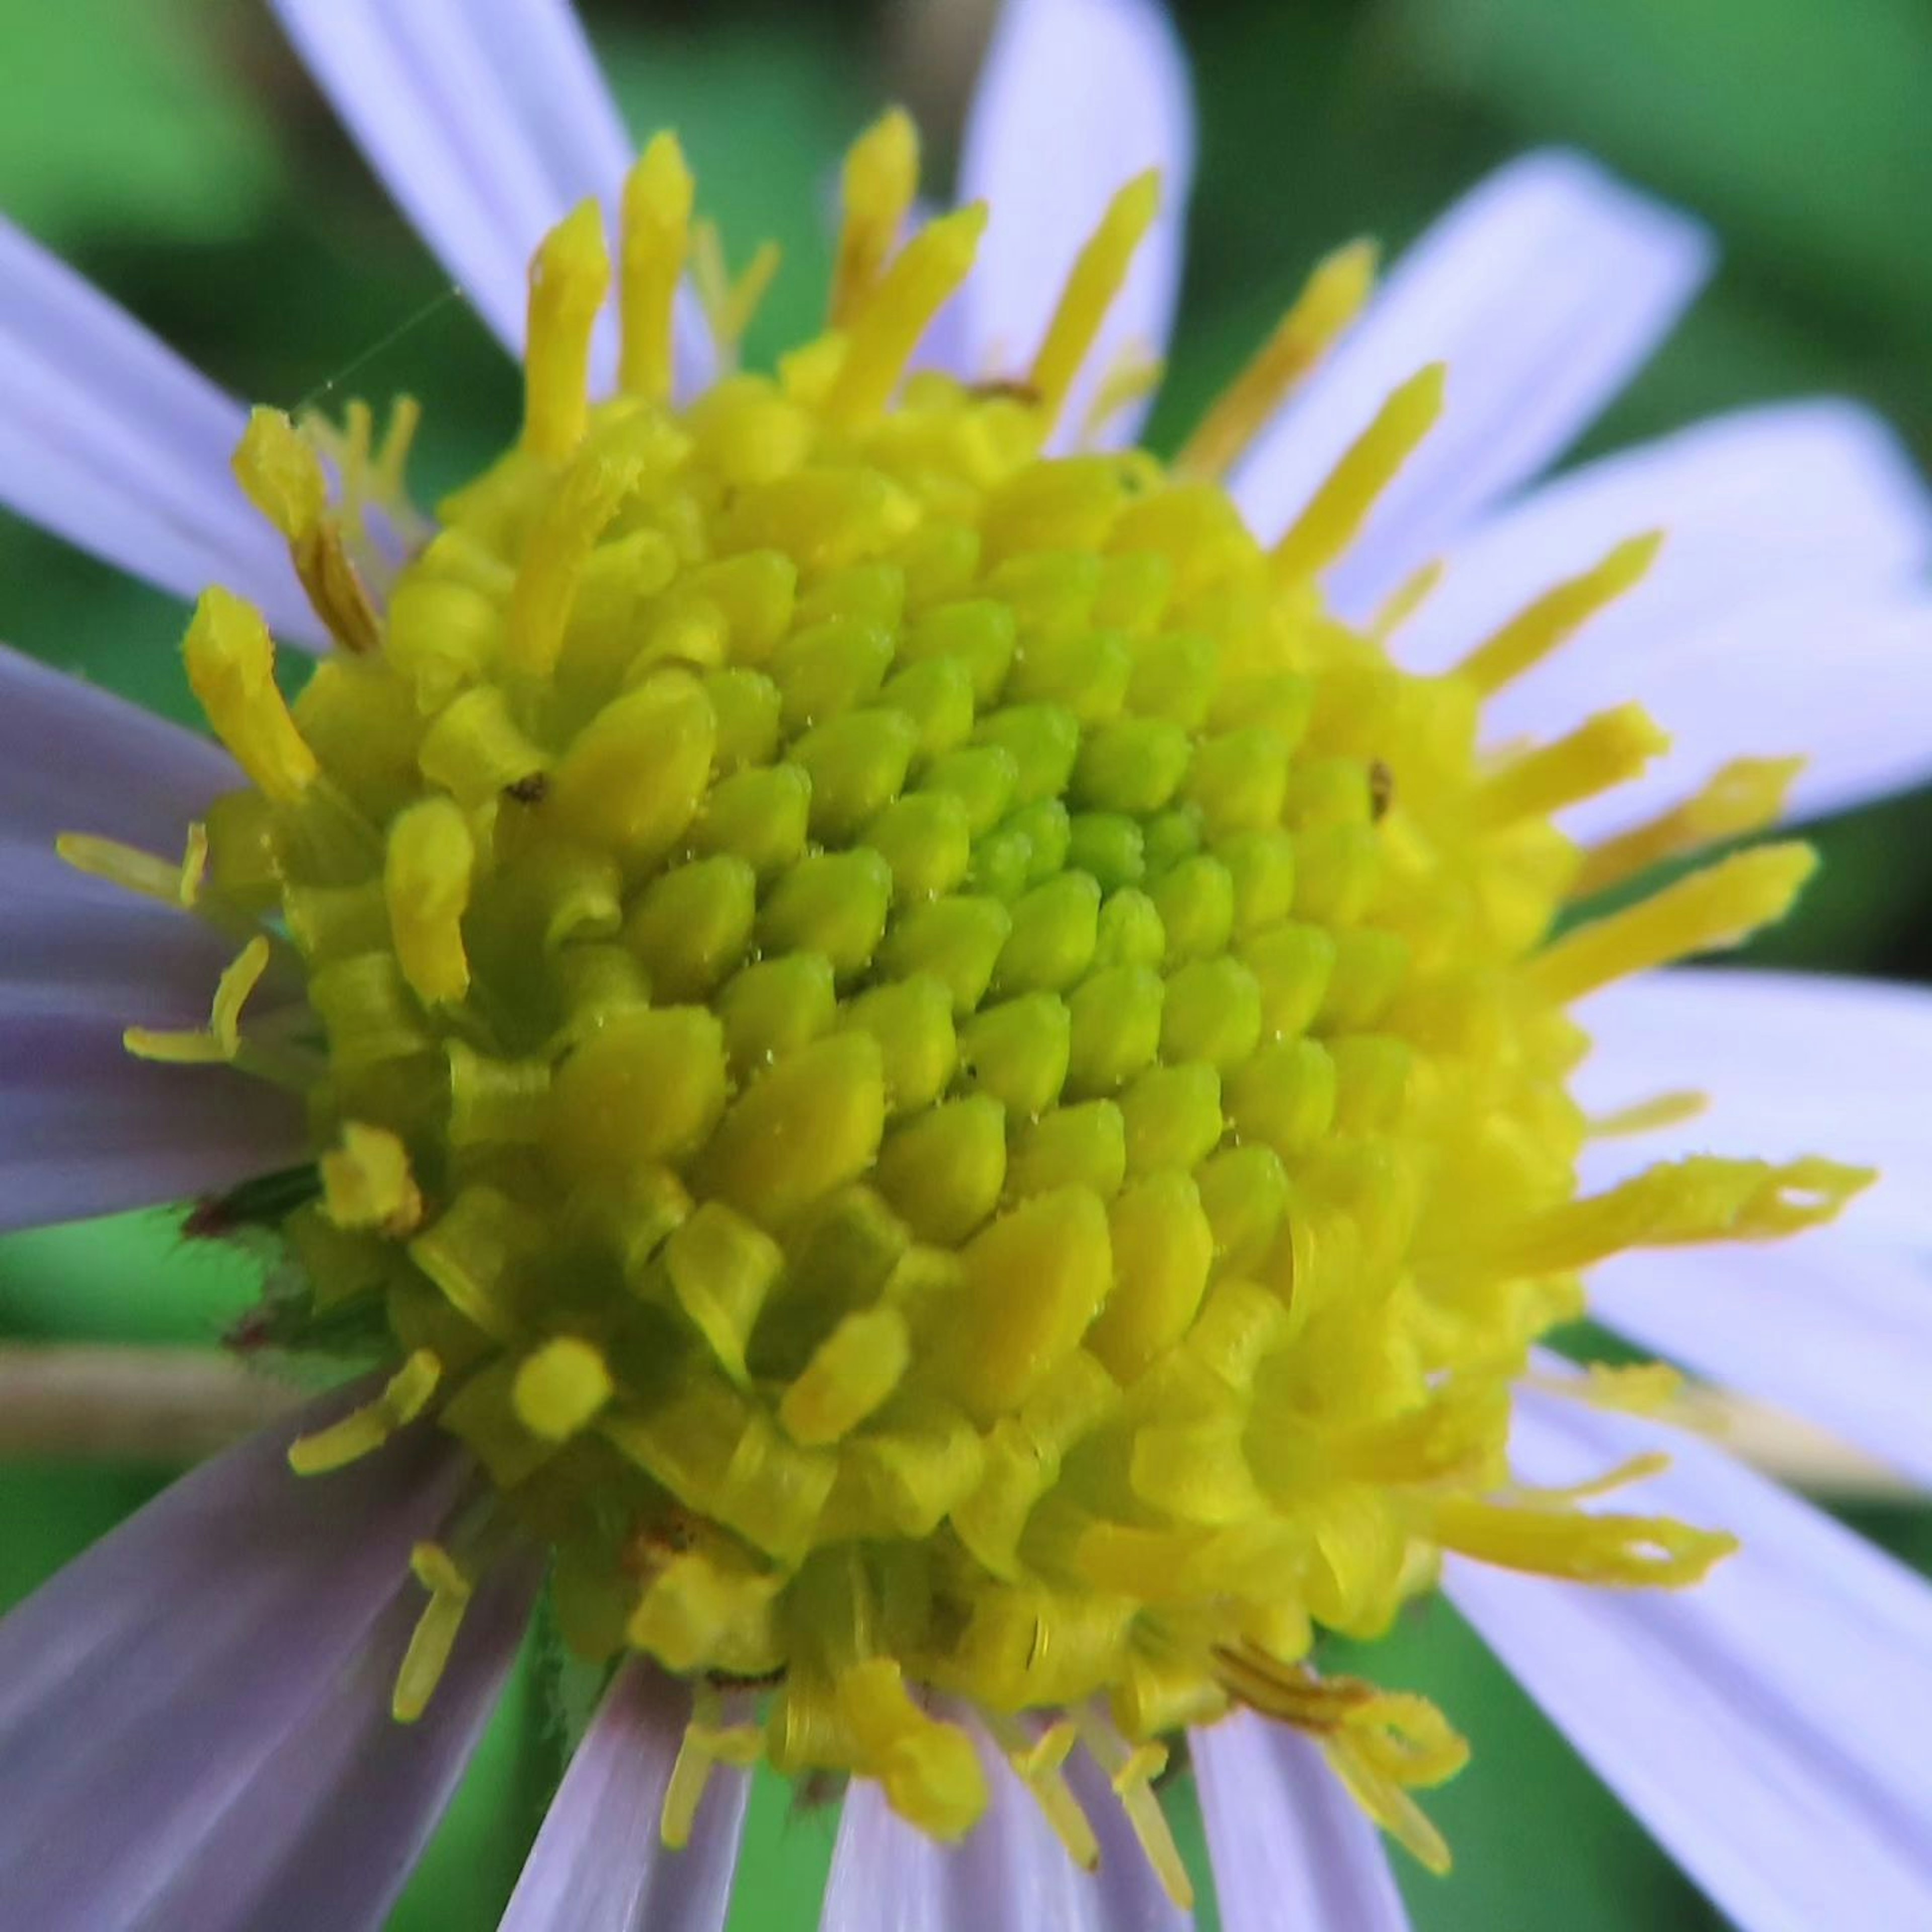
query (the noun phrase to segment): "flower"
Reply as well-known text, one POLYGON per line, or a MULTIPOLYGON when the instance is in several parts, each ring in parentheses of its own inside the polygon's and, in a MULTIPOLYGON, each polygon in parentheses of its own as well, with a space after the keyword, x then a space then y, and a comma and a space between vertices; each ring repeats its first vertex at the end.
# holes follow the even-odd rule
POLYGON ((503 458, 424 520, 403 482, 413 420, 247 418, 17 237, 7 322, 47 380, 8 430, 19 507, 173 589, 199 592, 186 664, 222 749, 7 658, 10 902, 26 950, 8 1008, 14 1196, 31 1217, 198 1196, 197 1231, 266 1233, 281 1255, 250 1338, 381 1366, 182 1481, 0 1625, 9 1790, 0 1875, 34 1924, 374 1923, 458 1774, 544 1574, 566 1641, 616 1670, 509 1908, 514 1927, 718 1922, 752 1762, 851 1778, 826 1922, 860 1927, 913 1897, 960 1922, 1173 1923, 1189 1892, 1154 1789, 1173 1736, 1190 1728, 1225 1922, 1400 1922, 1371 1817, 1431 1862, 1444 1850, 1414 1797, 1464 1754, 1432 1706, 1320 1669, 1316 1627, 1371 1636, 1436 1580, 1694 1876, 1744 1925, 1913 1922, 1932 1900, 1912 1774, 1932 1693, 1924 1587, 1756 1474, 1628 1407, 1656 1380, 1574 1376, 1532 1346, 1582 1304, 1699 1370, 1761 1389, 1922 1472, 1914 1147, 1896 1095, 1929 1022, 1906 992, 1664 968, 1780 915, 1808 869, 1801 848, 1757 844, 1606 910, 1598 898, 1656 866, 1922 773, 1932 736, 1847 667, 1909 692, 1930 519, 1883 430, 1843 405, 1756 412, 1514 497, 1666 326, 1702 271, 1702 237, 1569 157, 1532 157, 1454 211, 1370 302, 1364 251, 1337 254, 1170 466, 1127 447, 1176 287, 1188 117, 1166 28, 1136 0, 1020 0, 1006 14, 965 148, 965 207, 915 223, 916 139, 889 115, 850 154, 830 329, 765 378, 732 366, 758 272, 727 278, 669 137, 634 166, 566 10, 447 16, 428 58, 418 16, 282 0, 282 19, 382 170, 526 367, 524 423, 503 458), (331 649, 292 706, 275 684, 271 632, 331 649), (1749 1294, 1812 1346, 1767 1347, 1749 1294), (1792 1067, 1800 1029, 1836 1064, 1792 1067))

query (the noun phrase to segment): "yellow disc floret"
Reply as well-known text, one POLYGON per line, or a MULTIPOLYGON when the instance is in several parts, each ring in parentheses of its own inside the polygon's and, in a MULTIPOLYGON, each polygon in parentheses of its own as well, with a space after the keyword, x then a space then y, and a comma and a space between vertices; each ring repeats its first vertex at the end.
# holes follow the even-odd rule
MULTIPOLYGON (((1214 478, 1364 298, 1366 251, 1337 256, 1173 473, 1148 454, 1042 453, 1156 202, 1151 178, 1124 189, 1077 264, 1025 381, 970 385, 908 362, 972 263, 982 212, 938 219, 901 245, 916 151, 896 118, 854 151, 831 328, 764 374, 728 373, 686 407, 672 403, 670 308, 692 239, 691 180, 668 136, 646 152, 623 201, 621 392, 589 398, 590 332, 613 276, 599 216, 580 210, 537 253, 522 434, 398 566, 354 561, 296 428, 258 418, 242 464, 346 644, 285 707, 254 614, 211 592, 188 643, 194 686, 251 785, 212 814, 200 910, 264 920, 307 983, 319 1185, 283 1223, 299 1282, 283 1331, 356 1336, 394 1371, 373 1402, 296 1448, 298 1469, 327 1471, 428 1411, 472 1450, 495 1498, 479 1547, 418 1550, 430 1606, 397 1691, 400 1714, 422 1708, 488 1546, 514 1534, 549 1550, 564 1634, 587 1658, 642 1650, 702 1694, 664 1825, 679 1838, 713 1760, 874 1777, 907 1817, 956 1837, 986 1802, 982 1761, 932 1697, 970 1705, 1081 1858, 1096 1854, 1059 1768, 1076 1742, 1100 1758, 1172 1889, 1186 1888, 1150 1791, 1167 1733, 1246 1704, 1316 1732, 1362 1802, 1428 1857, 1439 1849, 1406 1790, 1454 1769, 1461 1748, 1428 1707, 1314 1670, 1316 1632, 1379 1633, 1448 1550, 1585 1580, 1676 1582, 1701 1573, 1724 1540, 1508 1486, 1508 1393, 1538 1336, 1580 1308, 1577 1270, 1631 1244, 1772 1235, 1831 1212, 1858 1178, 1826 1165, 1690 1162, 1577 1200, 1584 1122, 1565 1085, 1585 1042, 1564 1005, 1612 977, 1739 936, 1783 910, 1808 862, 1780 847, 1740 856, 1552 940, 1585 862, 1548 814, 1633 772, 1661 742, 1634 709, 1500 760, 1478 751, 1480 704, 1642 574, 1648 538, 1550 593, 1444 677, 1414 677, 1324 610, 1316 584, 1441 407, 1439 368, 1402 386, 1279 542, 1257 542, 1214 478), (716 1689, 761 1685, 762 1726, 716 1722, 716 1689)), ((1593 881, 1762 820, 1773 784, 1743 815, 1698 807, 1604 850, 1593 881)), ((238 1058, 232 1011, 208 1050, 238 1058)))

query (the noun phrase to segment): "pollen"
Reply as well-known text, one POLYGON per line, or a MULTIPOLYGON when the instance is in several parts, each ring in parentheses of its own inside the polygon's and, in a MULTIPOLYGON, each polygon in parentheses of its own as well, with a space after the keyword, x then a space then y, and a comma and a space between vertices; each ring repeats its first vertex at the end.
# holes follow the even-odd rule
POLYGON ((1365 632, 1325 612, 1319 585, 1438 414, 1451 372, 1424 368, 1396 390, 1289 530, 1257 538, 1216 480, 1363 304, 1373 258, 1360 245, 1332 259, 1172 469, 1145 452, 1046 453, 1160 201, 1152 176, 1124 188, 1078 258, 1030 359, 969 382, 914 366, 926 331, 972 272, 985 211, 916 220, 916 142, 894 116, 854 149, 828 326, 765 373, 730 369, 688 403, 673 400, 671 304, 691 272, 735 304, 674 140, 654 141, 627 182, 614 255, 596 208, 572 214, 532 262, 524 414, 501 458, 424 518, 403 493, 410 410, 378 450, 364 410, 338 432, 258 411, 237 464, 341 646, 288 701, 262 620, 222 590, 203 598, 185 644, 192 685, 246 783, 213 807, 190 863, 71 840, 73 862, 244 936, 204 1032, 129 1036, 148 1056, 304 1075, 317 1171, 287 1207, 271 1322, 280 1341, 367 1355, 380 1392, 291 1454, 315 1480, 430 1418, 473 1453, 478 1496, 412 1566, 428 1598, 395 1690, 399 1717, 423 1709, 491 1552, 532 1543, 548 1552, 564 1639, 594 1662, 638 1650, 692 1684, 698 1703, 662 1823, 680 1842, 715 1762, 874 1779, 906 1818, 949 1840, 972 1827, 994 1774, 1019 1778, 1082 1864, 1099 1843, 1062 1770, 1070 1751, 1094 1758, 1167 1889, 1188 1889, 1156 1794, 1172 1735, 1246 1706, 1308 1731, 1364 1805, 1430 1864, 1447 1855, 1412 1797, 1465 1754, 1430 1706, 1320 1670, 1322 1636, 1380 1634, 1450 1552, 1581 1582, 1677 1586, 1718 1560, 1723 1538, 1509 1484, 1508 1398, 1540 1336, 1582 1307, 1580 1270, 1630 1246, 1774 1237, 1829 1216, 1866 1177, 1825 1162, 1683 1161, 1580 1198, 1576 1162, 1593 1124, 1567 1087, 1586 1041, 1566 1006, 1615 978, 1738 940, 1787 908, 1811 861, 1790 845, 1749 849, 1580 924, 1577 898, 1768 821, 1790 770, 1766 761, 1587 855, 1551 816, 1629 779, 1663 742, 1634 704, 1547 744, 1480 749, 1482 704, 1638 580, 1657 548, 1645 532, 1537 601, 1444 676, 1404 674, 1383 645, 1425 578, 1365 632), (591 339, 614 286, 622 343, 617 394, 592 394, 591 339))

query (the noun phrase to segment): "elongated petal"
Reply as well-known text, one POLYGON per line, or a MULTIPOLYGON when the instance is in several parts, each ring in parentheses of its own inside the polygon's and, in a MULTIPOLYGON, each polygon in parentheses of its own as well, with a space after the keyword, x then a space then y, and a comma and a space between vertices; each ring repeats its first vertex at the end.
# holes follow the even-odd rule
POLYGON ((1241 1712, 1192 1736, 1191 1750, 1199 1784, 1222 1925, 1227 1932, 1267 1932, 1288 1925, 1310 1932, 1407 1932, 1408 1921, 1378 1832, 1308 1738, 1249 1712, 1241 1712))
MULTIPOLYGON (((1474 526, 1448 551, 1444 577, 1396 636, 1395 653, 1406 667, 1428 673, 1446 669, 1556 582, 1587 570, 1621 542, 1653 528, 1665 532, 1664 549, 1640 584, 1595 619, 1554 661, 1546 680, 1558 682, 1586 664, 1616 668, 1630 688, 1630 653, 1648 650, 1658 671, 1667 671, 1671 644, 1769 591, 1821 589, 1861 596, 1910 581, 1932 558, 1932 496, 1894 431, 1868 410, 1836 399, 1818 399, 1738 410, 1590 464, 1545 484, 1474 526)), ((1533 727, 1528 705, 1550 729, 1574 722, 1541 694, 1545 674, 1523 680, 1525 712, 1498 711, 1504 736, 1533 727)))
MULTIPOLYGON (((395 200, 502 342, 520 354, 525 335, 527 262, 544 232, 586 196, 615 210, 632 145, 568 0, 420 0, 404 7, 382 0, 271 0, 290 39, 395 200)), ((716 361, 707 326, 688 290, 680 300, 677 340, 680 393, 707 380, 716 361)), ((615 366, 614 334, 606 320, 599 329, 592 380, 607 387, 615 366)))
POLYGON ((0 646, 0 839, 49 844, 62 831, 86 832, 116 839, 166 856, 180 853, 189 822, 204 812, 211 800, 240 783, 239 774, 226 754, 208 740, 160 720, 136 706, 0 646))
POLYGON ((1743 1932, 1810 1932, 1820 1924, 1904 1925, 1932 1922, 1932 1847, 1924 1789, 1924 1742, 1932 1728, 1932 1588, 1830 1519, 1711 1448, 1664 1429, 1533 1396, 1520 1403, 1511 1448, 1518 1474, 1533 1483, 1563 1484, 1659 1446, 1676 1458, 1671 1471, 1632 1492, 1635 1504, 1730 1528, 1744 1544, 1705 1584, 1687 1592, 1616 1594, 1453 1564, 1446 1582, 1453 1600, 1609 1785, 1743 1932))
POLYGON ((1727 1249, 1621 1257, 1593 1273, 1589 1285, 1596 1318, 1707 1378, 1806 1416, 1932 1490, 1932 1269, 1908 1252, 1826 1230, 1761 1251, 1727 1249))
POLYGON ((1604 990, 1577 1010, 1594 1043, 1574 1085, 1586 1111, 1602 1116, 1666 1092, 1702 1090, 1712 1103, 1696 1117, 1654 1133, 1604 1138, 1586 1148, 1582 1168, 1586 1188, 1609 1184, 1653 1160, 1703 1150, 1782 1160, 1816 1152, 1880 1169, 1879 1183, 1852 1203, 1839 1226, 1870 1239, 1932 1244, 1932 1150, 1919 1098, 1932 1078, 1932 995, 1918 988, 1828 976, 1701 968, 1646 976, 1604 990))
POLYGON ((1101 1844, 1101 1869, 1091 1876, 1078 1869, 1030 1792, 982 1739, 980 1750, 988 1781, 989 1808, 977 1826, 957 1848, 946 1847, 893 1814, 875 1781, 856 1780, 846 1798, 820 1932, 976 1932, 990 1925, 1053 1927, 1056 1932, 1169 1932, 1190 1922, 1164 1898, 1104 1778, 1086 1780, 1070 1766, 1076 1787, 1101 1844))
POLYGON ((228 466, 245 422, 243 410, 81 277, 18 229, 0 220, 0 504, 124 570, 187 598, 218 580, 260 604, 290 640, 314 644, 320 636, 280 539, 246 501, 228 466))
POLYGON ((0 1229, 53 1223, 185 1199, 299 1163, 309 1153, 302 1103, 280 1090, 221 1066, 167 1066, 134 1059, 124 1051, 118 1023, 44 1015, 0 1019, 0 1229))
POLYGON ((1498 171, 1451 209, 1404 255, 1362 321, 1259 442, 1233 478, 1236 496, 1254 528, 1268 538, 1287 526, 1393 390, 1424 364, 1446 359, 1450 373, 1444 418, 1390 488, 1328 586, 1343 615, 1364 616, 1396 584, 1558 454, 1654 350, 1708 272, 1711 249, 1704 232, 1685 218, 1626 188, 1580 156, 1550 151, 1527 156, 1498 171))
MULTIPOLYGON (((1162 173, 1162 209, 1074 388, 1061 421, 1060 447, 1076 440, 1096 386, 1118 356, 1164 357, 1178 296, 1195 136, 1184 56, 1162 9, 1149 0, 1006 0, 964 131, 957 199, 988 201, 992 214, 973 279, 962 296, 961 374, 970 377, 1023 374, 1046 328, 1067 273, 1117 189, 1150 167, 1162 173)), ((1130 440, 1144 413, 1144 405, 1122 410, 1110 419, 1105 441, 1114 446, 1130 440)))
POLYGON ((748 1774, 740 1769, 714 1769, 686 1848, 670 1852, 659 1836, 662 1804, 692 1706, 689 1694, 648 1664, 634 1660, 620 1670, 574 1756, 521 1874, 499 1932, 713 1932, 724 1923, 748 1792, 748 1774))
MULTIPOLYGON (((298 1922, 252 1916, 238 1883, 232 1905, 172 1917, 159 1904, 233 1815, 271 1832, 289 1744, 364 1701, 387 1713, 382 1659, 358 1662, 412 1591, 406 1568, 412 1543, 434 1532, 456 1497, 464 1472, 445 1439, 424 1430, 329 1479, 302 1482, 286 1468, 289 1441, 334 1416, 367 1388, 328 1396, 198 1468, 68 1567, 0 1624, 0 1755, 8 1766, 8 1802, 0 1811, 0 1892, 20 1923, 52 1928, 193 1924, 202 1930, 298 1922)), ((296 1843, 304 1821, 281 1807, 278 1838, 296 1843)))

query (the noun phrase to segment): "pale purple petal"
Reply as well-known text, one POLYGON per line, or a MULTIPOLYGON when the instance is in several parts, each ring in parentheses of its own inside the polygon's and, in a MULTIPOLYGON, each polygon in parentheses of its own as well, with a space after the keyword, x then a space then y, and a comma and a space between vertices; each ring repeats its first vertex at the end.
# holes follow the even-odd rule
POLYGON ((534 1565, 494 1574, 478 1590, 426 1714, 410 1726, 397 1723, 388 1707, 395 1671, 422 1604, 420 1592, 406 1587, 392 1604, 349 1668, 267 1761, 176 1870, 142 1925, 187 1931, 378 1932, 458 1786, 496 1703, 528 1623, 537 1584, 534 1565))
POLYGON ((1664 1252, 1618 1257, 1593 1272, 1589 1282, 1592 1316, 1630 1338, 1706 1377, 1805 1416, 1932 1489, 1932 1268, 1909 1253, 1827 1228, 1772 1246, 1664 1252))
POLYGON ((189 822, 204 812, 212 799, 241 783, 240 774, 226 753, 208 739, 158 718, 138 706, 0 645, 0 839, 49 844, 62 831, 82 832, 109 837, 168 857, 182 853, 189 822))
POLYGON ((113 1021, 44 1015, 0 1018, 0 1229, 50 1224, 185 1199, 302 1162, 310 1152, 302 1102, 280 1089, 225 1067, 164 1066, 129 1056, 113 1021))
MULTIPOLYGON (((966 128, 957 187, 959 201, 987 200, 992 216, 973 278, 961 298, 962 374, 970 377, 1023 374, 1044 334, 1070 268, 1118 188, 1150 167, 1162 175, 1162 208, 1063 412, 1057 448, 1076 442, 1096 388, 1118 356, 1164 356, 1177 300, 1195 140, 1184 54, 1163 11, 1150 0, 1006 0, 986 59, 966 128)), ((1120 411, 1107 425, 1110 445, 1130 441, 1144 412, 1144 404, 1120 411)))
POLYGON ((112 564, 189 598, 217 580, 262 606, 274 625, 292 640, 315 644, 321 634, 293 575, 284 543, 246 500, 229 466, 246 421, 244 410, 82 278, 20 230, 0 220, 0 503, 112 564))
POLYGON ((1620 1592, 1551 1582, 1456 1561, 1445 1580, 1451 1599, 1609 1785, 1742 1932, 1815 1932, 1818 1926, 1932 1924, 1932 1818, 1924 1791, 1925 1742, 1932 1734, 1932 1587, 1822 1514, 1708 1446, 1666 1429, 1531 1394, 1519 1400, 1512 1462, 1524 1480, 1565 1484, 1657 1448, 1672 1454, 1673 1468, 1630 1492, 1628 1504, 1732 1530, 1744 1546, 1698 1588, 1679 1593, 1620 1592))
POLYGON ((186 1917, 160 1904, 233 1816, 292 1848, 306 1827, 278 1798, 304 1738, 319 1738, 356 1718, 359 1700, 384 1710, 398 1652, 375 1658, 370 1646, 397 1634, 396 1606, 422 1602, 406 1567, 412 1544, 437 1532, 465 1480, 463 1462, 447 1440, 428 1428, 410 1433, 378 1456, 326 1478, 298 1479, 286 1466, 287 1444, 368 1394, 368 1384, 326 1397, 196 1470, 71 1564, 0 1624, 0 1756, 8 1766, 8 1803, 0 1809, 0 1891, 19 1923, 50 1928, 192 1924, 200 1932, 296 1921, 254 1916, 239 1892, 202 1898, 186 1917))
POLYGON ((1024 1784, 982 1737, 979 1744, 989 1792, 988 1812, 958 1846, 946 1847, 892 1813, 875 1780, 855 1779, 846 1798, 820 1932, 978 1932, 987 1926, 1052 1927, 1055 1932, 1176 1932, 1192 1922, 1164 1898, 1106 1780, 1070 1764, 1069 1774, 1102 1846, 1101 1870, 1090 1876, 1077 1868, 1024 1784))
POLYGON ((634 1660, 619 1671, 571 1761, 500 1927, 500 1932, 716 1932, 726 1918, 748 1792, 748 1772, 727 1766, 713 1769, 686 1849, 668 1851, 659 1835, 662 1805, 692 1704, 688 1691, 647 1663, 634 1660))
POLYGON ((1223 1932, 1267 1932, 1290 1926, 1299 1932, 1406 1932, 1409 1923, 1378 1832, 1307 1737, 1250 1712, 1239 1712, 1213 1726, 1195 1730, 1191 1741, 1223 1932))
POLYGON ((1814 1153, 1880 1169, 1880 1181, 1850 1205, 1840 1225, 1867 1238, 1932 1246, 1932 1147, 1922 1097, 1932 1084, 1932 994, 1918 988, 1831 976, 1700 968, 1643 976, 1606 988, 1578 1006, 1576 1015, 1594 1042, 1573 1088, 1588 1114, 1603 1117, 1664 1093, 1696 1089, 1709 1095, 1710 1106, 1690 1119, 1650 1133, 1601 1138, 1586 1147, 1580 1167, 1585 1187, 1594 1191, 1657 1160, 1701 1152, 1784 1160, 1814 1153))
POLYGON ((1706 232, 1685 217, 1626 188, 1579 155, 1550 151, 1527 156, 1496 172, 1448 212, 1400 260, 1367 314, 1259 441, 1233 477, 1235 496, 1257 533, 1270 541, 1292 522, 1394 389, 1426 364, 1448 362, 1448 399, 1442 420, 1378 502, 1358 543, 1329 579, 1330 596, 1345 616, 1364 616, 1395 586, 1558 454, 1646 360, 1708 273, 1711 251, 1706 232))
MULTIPOLYGON (((1468 531, 1447 554, 1445 575, 1396 635, 1394 652, 1406 667, 1425 673, 1445 670, 1555 584, 1594 566, 1618 542, 1653 529, 1666 532, 1664 550, 1639 586, 1600 615, 1553 662, 1566 669, 1586 659, 1617 670, 1633 650, 1652 650, 1658 670, 1668 670, 1667 640, 1687 636, 1770 590, 1835 587, 1862 596, 1913 580, 1932 558, 1932 497, 1894 430, 1867 409, 1836 399, 1816 399, 1741 410, 1595 461, 1546 484, 1468 531)), ((1580 712, 1574 700, 1505 720, 1505 734, 1565 729, 1580 712)))
MULTIPOLYGON (((546 232, 585 197, 596 198, 614 215, 632 146, 568 0, 421 0, 404 7, 382 0, 270 0, 291 41, 392 196, 499 338, 516 354, 524 343, 528 260, 546 232)), ((686 394, 710 379, 716 358, 708 328, 688 289, 680 292, 676 335, 679 391, 686 394)), ((592 382, 607 388, 614 366, 615 335, 608 316, 599 323, 592 382)))

